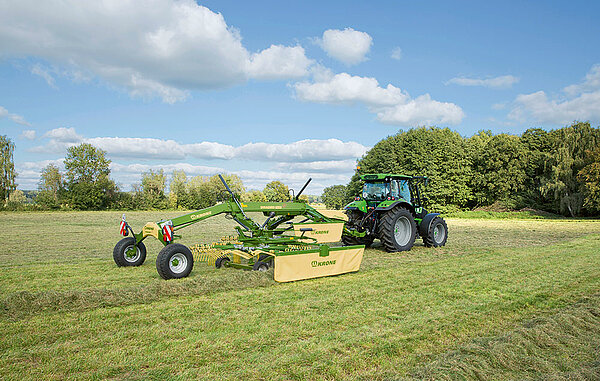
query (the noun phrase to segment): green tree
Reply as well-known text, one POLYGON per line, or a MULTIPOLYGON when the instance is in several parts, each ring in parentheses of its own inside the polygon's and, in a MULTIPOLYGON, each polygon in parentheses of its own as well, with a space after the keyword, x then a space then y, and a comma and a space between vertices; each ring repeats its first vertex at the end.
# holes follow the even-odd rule
POLYGON ((525 131, 521 136, 522 143, 526 149, 526 154, 524 158, 526 165, 525 169, 526 173, 526 181, 524 187, 525 189, 522 195, 524 204, 537 208, 551 210, 551 204, 547 198, 543 196, 541 190, 544 178, 549 177, 549 169, 546 164, 550 159, 552 155, 553 145, 552 135, 540 128, 532 128, 525 131))
POLYGON ((11 193, 9 197, 9 202, 18 203, 18 204, 22 204, 26 203, 27 199, 23 191, 17 189, 12 192, 11 193))
MULTIPOLYGON (((197 209, 209 207, 216 204, 221 195, 226 189, 217 175, 209 177, 196 176, 189 182, 187 188, 189 195, 189 202, 187 206, 190 208, 197 209)), ((229 174, 222 176, 228 185, 237 198, 241 199, 243 194, 246 192, 242 181, 237 175, 229 174)))
POLYGON ((290 198, 289 192, 289 188, 285 185, 279 181, 273 181, 265 185, 263 192, 264 196, 266 197, 267 201, 271 202, 275 202, 288 201, 290 198))
POLYGON ((472 159, 473 172, 472 185, 476 202, 481 205, 489 205, 495 202, 500 202, 509 208, 513 208, 520 203, 527 182, 526 161, 526 149, 522 144, 519 136, 503 134, 499 134, 488 139, 472 159))
POLYGON ((447 211, 467 207, 473 198, 470 182, 472 175, 471 159, 467 142, 461 135, 446 128, 442 129, 435 127, 420 127, 396 134, 378 142, 358 163, 359 169, 348 186, 350 195, 355 197, 362 187, 358 174, 375 173, 393 173, 411 175, 424 175, 429 177, 431 181, 425 192, 429 200, 428 206, 437 211, 447 211))
POLYGON ((71 203, 74 208, 86 210, 93 209, 102 209, 107 208, 116 197, 117 189, 113 181, 109 179, 110 169, 109 170, 110 160, 105 157, 106 152, 97 148, 90 144, 82 143, 82 144, 68 148, 64 163, 66 171, 65 175, 68 194, 71 203))
POLYGON ((585 187, 585 193, 584 206, 592 212, 596 213, 600 212, 600 147, 599 147, 592 151, 587 151, 588 163, 586 166, 579 171, 578 177, 585 187))
POLYGON ((543 196, 552 197, 559 212, 573 216, 579 215, 583 206, 585 195, 585 187, 578 177, 579 172, 586 166, 587 151, 595 150, 600 143, 600 129, 592 128, 589 123, 579 123, 551 132, 554 142, 553 156, 548 160, 549 174, 543 183, 541 188, 543 196))
POLYGON ((63 189, 62 176, 58 167, 53 164, 48 164, 42 171, 38 185, 39 192, 36 198, 36 202, 43 207, 55 209, 60 206, 59 196, 63 189))
POLYGON ((343 185, 333 185, 324 189, 321 197, 324 203, 328 209, 342 209, 349 201, 347 195, 347 187, 343 185))
POLYGON ((166 179, 163 169, 156 171, 150 170, 142 174, 141 188, 142 188, 143 197, 146 208, 159 209, 163 209, 167 207, 167 199, 165 195, 166 179))
POLYGON ((250 202, 262 202, 266 201, 266 198, 264 194, 259 190, 252 190, 250 191, 245 193, 243 197, 243 201, 250 202))
POLYGON ((183 170, 174 170, 172 174, 171 179, 169 186, 170 191, 169 195, 170 207, 178 209, 179 208, 183 208, 188 203, 187 199, 188 195, 186 187, 187 180, 187 176, 183 170))
POLYGON ((16 189, 17 184, 14 182, 17 175, 14 168, 14 163, 13 156, 15 145, 7 136, 3 135, 0 138, 0 198, 3 203, 7 202, 9 197, 10 193, 16 189))

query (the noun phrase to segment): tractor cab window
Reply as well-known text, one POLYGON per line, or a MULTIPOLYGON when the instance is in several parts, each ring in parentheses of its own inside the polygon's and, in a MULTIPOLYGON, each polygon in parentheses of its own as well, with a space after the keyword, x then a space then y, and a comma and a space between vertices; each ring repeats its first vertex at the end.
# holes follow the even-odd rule
POLYGON ((400 197, 400 193, 398 181, 392 180, 391 183, 391 197, 395 198, 396 199, 400 197))
POLYGON ((400 197, 410 203, 411 201, 411 195, 408 180, 398 180, 399 190, 400 197))
POLYGON ((367 200, 383 200, 387 198, 389 193, 389 184, 382 182, 370 182, 364 184, 363 191, 363 198, 367 200))

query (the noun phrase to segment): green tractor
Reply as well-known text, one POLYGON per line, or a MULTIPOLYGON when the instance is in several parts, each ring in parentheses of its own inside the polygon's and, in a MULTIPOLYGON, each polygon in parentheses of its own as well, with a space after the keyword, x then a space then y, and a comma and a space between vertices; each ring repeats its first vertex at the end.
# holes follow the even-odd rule
POLYGON ((362 194, 345 207, 349 220, 342 236, 343 244, 352 245, 360 244, 368 247, 372 244, 375 238, 379 239, 387 251, 391 252, 411 250, 418 235, 422 237, 425 247, 438 247, 446 245, 448 230, 446 223, 439 213, 428 213, 423 207, 423 198, 420 191, 420 184, 427 183, 427 176, 411 176, 392 174, 367 174, 359 176, 364 183, 362 194))

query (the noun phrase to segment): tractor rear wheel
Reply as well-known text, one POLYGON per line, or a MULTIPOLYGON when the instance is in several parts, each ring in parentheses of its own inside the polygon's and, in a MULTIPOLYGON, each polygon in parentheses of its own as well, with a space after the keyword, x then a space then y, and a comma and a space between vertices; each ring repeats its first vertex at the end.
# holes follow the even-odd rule
POLYGON ((388 211, 381 217, 378 229, 378 236, 386 250, 390 252, 403 251, 407 251, 411 249, 414 244, 417 233, 417 227, 413 215, 408 209, 398 206, 388 211))
POLYGON ((156 267, 159 274, 163 279, 170 279, 183 278, 188 276, 192 270, 193 266, 193 256, 189 248, 181 244, 169 244, 162 249, 159 253, 156 260, 156 267))
POLYGON ((443 218, 438 216, 434 218, 431 222, 427 235, 423 237, 423 242, 426 247, 440 247, 445 245, 448 237, 448 228, 446 223, 443 218))
POLYGON ((113 258, 118 267, 131 266, 139 266, 143 264, 146 258, 146 250, 145 246, 141 241, 136 246, 134 237, 128 237, 119 241, 115 246, 113 252, 113 258))

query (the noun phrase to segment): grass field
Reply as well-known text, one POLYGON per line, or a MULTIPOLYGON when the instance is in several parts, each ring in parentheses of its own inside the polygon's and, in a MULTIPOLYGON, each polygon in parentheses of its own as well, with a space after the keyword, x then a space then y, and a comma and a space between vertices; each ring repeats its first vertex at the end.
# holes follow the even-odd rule
MULTIPOLYGON (((59 212, 55 213, 0 213, 2 250, 0 256, 0 379, 270 379, 480 379, 600 379, 600 221, 557 219, 448 219, 450 238, 445 248, 427 249, 420 243, 408 253, 385 253, 378 247, 367 250, 359 273, 284 284, 273 282, 272 271, 264 273, 216 269, 197 263, 189 279, 164 281, 157 275, 154 262, 162 244, 147 240, 148 258, 140 268, 117 268, 112 259, 112 248, 118 239, 119 212, 59 212)), ((230 220, 214 218, 185 229, 183 243, 210 242, 232 232, 230 220)), ((129 212, 128 222, 138 229, 146 222, 172 216, 178 212, 129 212)))

